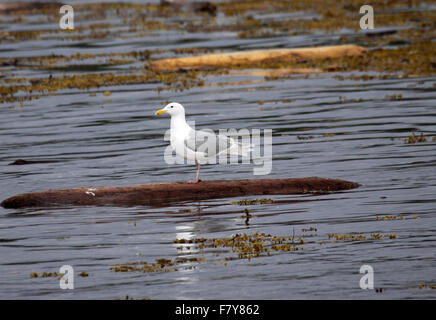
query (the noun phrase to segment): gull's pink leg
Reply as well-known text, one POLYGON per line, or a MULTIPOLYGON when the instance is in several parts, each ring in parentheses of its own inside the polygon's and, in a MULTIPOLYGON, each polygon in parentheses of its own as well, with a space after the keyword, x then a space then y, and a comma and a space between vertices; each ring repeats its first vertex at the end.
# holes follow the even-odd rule
POLYGON ((197 161, 196 159, 196 180, 194 181, 189 181, 186 183, 197 183, 201 180, 199 180, 200 169, 200 165, 197 161))

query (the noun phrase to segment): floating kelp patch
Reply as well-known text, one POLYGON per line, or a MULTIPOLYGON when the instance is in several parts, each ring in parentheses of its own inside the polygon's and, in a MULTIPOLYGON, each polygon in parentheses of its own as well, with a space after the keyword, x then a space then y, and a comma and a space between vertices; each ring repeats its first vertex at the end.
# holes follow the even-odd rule
POLYGON ((311 227, 307 228, 302 228, 301 231, 304 232, 312 232, 312 231, 316 232, 317 230, 318 229, 314 227, 311 227))
POLYGON ((369 241, 389 239, 392 240, 397 238, 395 234, 388 234, 384 235, 377 233, 372 233, 368 235, 358 233, 328 234, 328 241, 310 240, 306 238, 318 238, 318 234, 308 233, 319 231, 316 227, 301 228, 303 234, 299 235, 294 235, 294 230, 292 230, 292 235, 275 235, 256 232, 249 234, 236 234, 229 237, 206 238, 202 237, 189 239, 182 238, 178 238, 173 241, 178 252, 177 257, 173 259, 163 258, 156 259, 152 264, 145 261, 137 261, 113 264, 109 269, 114 272, 139 272, 154 273, 167 272, 196 269, 198 264, 209 262, 218 265, 228 266, 228 262, 238 260, 244 260, 249 261, 253 258, 268 257, 276 254, 291 253, 302 253, 306 251, 305 248, 311 245, 308 250, 314 250, 316 245, 323 245, 338 242, 361 241, 369 241), (223 258, 218 258, 221 254, 223 258))
POLYGON ((272 199, 267 198, 263 198, 261 199, 245 199, 237 201, 232 201, 232 204, 237 205, 254 205, 265 204, 269 204, 274 203, 274 200, 272 199))
POLYGON ((376 220, 378 221, 382 220, 386 221, 391 220, 398 220, 396 219, 404 220, 404 216, 402 215, 398 216, 392 215, 388 215, 384 216, 377 216, 376 220))
POLYGON ((17 1, 16 2, 12 2, 0 4, 0 13, 5 13, 9 14, 10 13, 19 11, 21 12, 27 10, 34 10, 55 9, 59 9, 62 5, 62 3, 60 2, 51 1, 49 2, 33 1, 21 3, 17 1))
POLYGON ((419 284, 418 287, 418 289, 436 289, 436 283, 435 285, 425 284, 419 284))
MULTIPOLYGON (((405 220, 406 218, 402 215, 397 216, 393 215, 387 215, 385 216, 377 216, 376 220, 379 221, 399 220, 405 220)), ((415 215, 406 219, 417 219, 420 217, 416 215, 415 215)))
MULTIPOLYGON (((53 272, 31 272, 30 275, 31 278, 47 278, 52 277, 61 279, 64 275, 63 273, 53 272)), ((83 271, 79 273, 79 276, 84 277, 88 277, 89 275, 87 272, 83 271)))
POLYGON ((370 235, 358 234, 351 233, 341 234, 333 233, 335 234, 328 234, 328 238, 331 240, 338 241, 358 241, 377 240, 389 238, 390 239, 394 239, 396 238, 396 234, 382 235, 378 233, 371 233, 370 235))
POLYGON ((30 275, 31 278, 38 278, 38 277, 42 278, 53 277, 57 277, 61 278, 63 275, 63 274, 55 272, 31 272, 30 275))
POLYGON ((407 144, 412 144, 424 142, 427 142, 427 138, 421 132, 421 135, 417 136, 413 133, 407 137, 404 141, 407 144))
POLYGON ((403 98, 402 94, 393 94, 391 95, 387 95, 385 96, 385 100, 394 101, 398 100, 402 100, 403 98))
POLYGON ((321 138, 334 137, 337 135, 334 133, 326 133, 324 134, 319 136, 307 135, 298 135, 295 137, 299 140, 310 140, 316 138, 321 138))
MULTIPOLYGON (((258 257, 262 255, 270 255, 271 252, 278 251, 301 251, 305 242, 302 236, 297 237, 289 236, 274 236, 270 234, 260 233, 256 232, 252 234, 237 234, 231 237, 225 238, 213 238, 209 239, 205 238, 185 239, 178 239, 174 240, 174 244, 180 244, 189 245, 190 249, 195 249, 202 250, 208 248, 229 248, 231 253, 236 253, 238 257, 226 257, 225 260, 243 259, 247 259, 249 260, 254 257, 258 257)), ((183 251, 186 247, 180 246, 176 248, 183 251)))
POLYGON ((155 259, 155 263, 150 264, 145 261, 138 261, 114 264, 110 269, 111 271, 118 272, 169 272, 179 270, 175 266, 178 264, 191 263, 195 263, 204 262, 205 258, 192 257, 190 258, 183 257, 179 257, 173 260, 164 258, 155 259))
MULTIPOLYGON (((204 81, 200 76, 206 74, 197 71, 175 72, 161 73, 157 74, 143 69, 140 73, 133 74, 133 72, 123 73, 115 73, 111 72, 103 73, 84 73, 56 76, 52 76, 41 78, 12 78, 4 79, 0 84, 0 103, 30 100, 38 98, 42 95, 49 95, 61 90, 69 89, 86 90, 109 86, 119 86, 137 84, 147 84, 162 83, 165 87, 156 87, 156 91, 169 90, 182 91, 194 87, 198 87, 204 85, 204 81)), ((105 90, 103 96, 111 96, 111 91, 105 90)))
MULTIPOLYGON (((417 38, 407 45, 395 48, 367 50, 362 56, 350 57, 345 56, 334 60, 337 66, 335 72, 342 72, 359 71, 361 72, 374 71, 381 73, 377 75, 370 75, 366 74, 342 76, 337 74, 336 79, 343 80, 349 79, 354 80, 370 80, 380 78, 409 78, 432 75, 436 74, 436 66, 431 55, 436 49, 436 43, 425 38, 421 39, 417 38)), ((310 67, 316 67, 327 71, 332 62, 331 58, 314 61, 309 61, 307 65, 310 67)), ((400 100, 403 96, 397 95, 386 97, 389 99, 400 100)))
MULTIPOLYGON (((146 297, 138 298, 134 298, 131 296, 127 295, 122 299, 127 300, 150 300, 150 298, 146 297)), ((113 300, 123 300, 120 298, 116 298, 113 300)))
MULTIPOLYGON (((237 234, 228 238, 214 238, 176 239, 172 242, 179 245, 178 249, 181 255, 173 259, 161 258, 155 259, 155 262, 150 264, 145 261, 137 261, 122 263, 117 263, 111 266, 110 270, 114 272, 146 272, 148 273, 177 271, 181 269, 187 270, 196 268, 196 264, 206 262, 205 251, 206 248, 224 248, 231 249, 227 252, 237 255, 226 256, 223 260, 217 262, 227 267, 227 261, 242 259, 250 259, 261 255, 268 256, 273 252, 280 252, 299 251, 304 250, 302 246, 305 242, 302 237, 275 236, 256 232, 252 234, 237 234), (200 256, 195 256, 190 253, 183 253, 187 250, 199 250, 200 256)), ((216 257, 217 253, 212 256, 216 257)))

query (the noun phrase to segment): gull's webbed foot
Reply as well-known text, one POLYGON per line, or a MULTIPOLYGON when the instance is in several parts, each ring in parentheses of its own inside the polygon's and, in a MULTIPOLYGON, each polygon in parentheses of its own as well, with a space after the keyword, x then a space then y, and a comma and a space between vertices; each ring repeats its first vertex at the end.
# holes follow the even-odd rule
POLYGON ((197 180, 191 180, 186 182, 186 183, 191 184, 195 184, 201 182, 201 180, 199 179, 197 180))

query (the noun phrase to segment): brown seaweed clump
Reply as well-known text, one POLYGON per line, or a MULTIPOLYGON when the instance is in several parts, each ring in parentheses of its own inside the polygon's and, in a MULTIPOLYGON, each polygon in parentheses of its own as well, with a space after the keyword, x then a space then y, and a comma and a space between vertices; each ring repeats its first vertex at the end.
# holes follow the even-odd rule
POLYGON ((169 272, 179 270, 175 267, 177 264, 190 263, 195 263, 204 262, 206 258, 190 257, 192 258, 179 257, 173 260, 164 258, 155 259, 155 263, 149 264, 145 261, 138 261, 114 264, 110 269, 111 271, 118 272, 150 272, 169 272))
POLYGON ((254 205, 265 204, 269 204, 274 203, 274 200, 272 199, 266 198, 262 198, 260 199, 245 199, 237 201, 232 201, 232 204, 239 205, 254 205))
POLYGON ((335 233, 333 234, 328 234, 328 238, 333 241, 362 241, 375 240, 379 240, 387 238, 392 239, 396 239, 396 234, 382 235, 378 233, 372 233, 368 236, 363 234, 356 234, 352 233, 340 234, 335 233))
POLYGON ((407 137, 404 141, 407 144, 412 144, 424 142, 427 142, 427 138, 421 133, 422 134, 418 136, 413 133, 407 137))
POLYGON ((394 234, 388 234, 372 233, 368 235, 357 233, 352 233, 338 234, 336 233, 328 234, 328 241, 322 241, 308 240, 309 237, 315 237, 318 235, 307 233, 319 231, 314 227, 302 228, 303 235, 294 235, 284 236, 255 232, 251 234, 236 234, 229 237, 207 238, 202 237, 190 239, 176 239, 172 242, 177 245, 178 255, 175 259, 159 258, 154 260, 156 261, 150 264, 145 261, 138 261, 122 263, 117 263, 111 266, 110 270, 116 272, 144 272, 148 273, 163 272, 168 272, 191 269, 195 269, 197 264, 206 262, 206 253, 212 255, 212 262, 227 266, 229 261, 240 260, 244 260, 249 261, 254 258, 264 257, 268 257, 275 254, 291 253, 303 253, 307 245, 324 245, 330 243, 341 242, 362 241, 393 240, 398 237, 394 234), (219 255, 224 255, 223 259, 215 260, 219 255))
POLYGON ((52 277, 57 277, 61 278, 63 275, 63 274, 55 272, 31 272, 30 275, 31 278, 37 278, 39 277, 43 278, 52 277))

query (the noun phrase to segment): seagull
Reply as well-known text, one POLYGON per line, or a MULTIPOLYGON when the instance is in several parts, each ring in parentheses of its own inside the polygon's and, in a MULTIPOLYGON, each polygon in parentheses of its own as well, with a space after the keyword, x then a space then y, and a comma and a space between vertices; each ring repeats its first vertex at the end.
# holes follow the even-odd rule
POLYGON ((248 156, 249 152, 252 151, 252 144, 241 144, 236 142, 233 138, 223 135, 216 135, 211 131, 195 130, 188 125, 185 118, 185 108, 179 103, 173 102, 168 104, 162 109, 156 111, 155 115, 169 114, 171 116, 170 129, 170 145, 177 155, 188 160, 195 161, 196 167, 196 179, 192 181, 188 181, 188 183, 199 183, 200 164, 210 159, 216 158, 221 155, 248 156))

